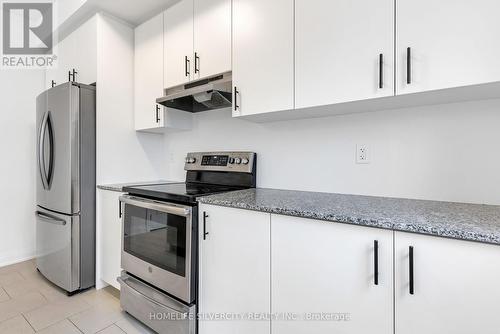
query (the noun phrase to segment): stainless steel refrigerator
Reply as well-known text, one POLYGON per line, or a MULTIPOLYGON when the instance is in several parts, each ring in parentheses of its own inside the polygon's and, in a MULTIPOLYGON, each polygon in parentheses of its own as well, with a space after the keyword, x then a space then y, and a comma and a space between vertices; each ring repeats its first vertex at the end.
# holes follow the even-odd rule
POLYGON ((37 203, 36 214, 36 262, 39 272, 52 282, 71 294, 95 285, 95 223, 96 219, 95 204, 96 186, 95 182, 96 94, 96 87, 69 82, 52 88, 37 96, 36 128, 37 148, 36 186, 37 190, 36 199, 37 203))

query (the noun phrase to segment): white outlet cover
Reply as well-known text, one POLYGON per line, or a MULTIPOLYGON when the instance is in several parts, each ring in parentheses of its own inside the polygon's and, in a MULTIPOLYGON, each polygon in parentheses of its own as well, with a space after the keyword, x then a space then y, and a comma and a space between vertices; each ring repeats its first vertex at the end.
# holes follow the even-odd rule
POLYGON ((370 159, 369 150, 368 146, 363 144, 360 144, 356 145, 356 163, 359 164, 368 164, 370 163, 370 159))

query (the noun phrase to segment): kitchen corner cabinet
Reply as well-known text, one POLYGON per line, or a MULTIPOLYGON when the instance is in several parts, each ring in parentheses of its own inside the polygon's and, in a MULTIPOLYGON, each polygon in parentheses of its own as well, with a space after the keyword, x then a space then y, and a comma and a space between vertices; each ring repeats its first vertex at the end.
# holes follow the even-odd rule
POLYGON ((189 82, 194 77, 193 68, 193 57, 194 53, 193 48, 193 0, 182 0, 164 12, 164 66, 165 76, 164 87, 168 88, 189 82))
POLYGON ((485 244, 396 232, 395 237, 395 277, 396 281, 395 298, 395 334, 415 334, 419 333, 434 334, 450 333, 457 334, 467 334, 479 332, 483 334, 498 334, 498 300, 500 293, 500 247, 485 244), (410 247, 413 247, 413 294, 410 293, 410 247))
POLYGON ((429 0, 397 0, 397 25, 396 29, 397 45, 396 51, 397 67, 397 94, 404 94, 500 81, 500 68, 498 60, 500 56, 500 46, 497 42, 499 37, 500 23, 498 16, 500 9, 500 2, 493 0, 464 1, 446 0, 437 1, 429 0), (410 65, 408 78, 408 64, 410 65))
POLYGON ((97 285, 101 281, 114 287, 120 289, 117 279, 121 274, 121 240, 122 226, 120 214, 120 206, 119 197, 125 193, 98 189, 97 194, 97 256, 97 285))
POLYGON ((353 334, 364 333, 386 334, 392 332, 393 326, 393 231, 277 215, 271 217, 272 313, 281 314, 295 314, 300 317, 295 321, 285 320, 272 321, 272 334, 297 334, 308 333, 312 334, 335 333, 353 334), (339 313, 337 321, 321 321, 301 320, 302 317, 311 313, 322 314, 339 313))
POLYGON ((134 61, 134 101, 135 129, 138 131, 143 131, 160 128, 164 127, 164 107, 155 102, 157 98, 163 95, 163 66, 164 56, 163 43, 164 15, 160 14, 137 27, 134 32, 135 36, 134 61))
POLYGON ((294 109, 294 0, 233 0, 233 112, 233 116, 242 116, 294 109))
POLYGON ((302 108, 361 100, 394 95, 394 0, 374 0, 370 1, 358 0, 295 0, 295 108, 302 108))
MULTIPOLYGON (((199 208, 200 223, 199 227, 199 311, 202 316, 207 316, 221 314, 247 314, 251 313, 270 314, 270 214, 201 204, 199 208)), ((201 318, 199 322, 199 334, 270 334, 270 323, 266 321, 220 320, 222 321, 206 320, 201 318)))

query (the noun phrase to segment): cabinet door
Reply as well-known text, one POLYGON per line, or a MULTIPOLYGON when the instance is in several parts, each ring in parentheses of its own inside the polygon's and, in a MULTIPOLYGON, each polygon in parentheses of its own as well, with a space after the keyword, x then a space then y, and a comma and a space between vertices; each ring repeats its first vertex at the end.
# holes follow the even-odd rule
POLYGON ((394 95, 394 0, 374 0, 370 1, 358 0, 296 0, 295 20, 296 44, 295 48, 296 60, 296 75, 295 79, 296 95, 296 108, 325 105, 394 95))
POLYGON ((500 2, 495 0, 442 0, 438 1, 428 0, 397 0, 397 90, 397 94, 402 94, 478 84, 496 81, 500 81, 500 46, 497 42, 500 29, 500 22, 498 15, 500 8, 500 2), (407 84, 407 48, 410 48, 410 64, 411 82, 407 84))
POLYGON ((57 64, 55 68, 48 73, 53 77, 49 78, 49 83, 51 80, 55 80, 56 85, 60 85, 69 81, 68 75, 68 71, 70 70, 72 62, 74 51, 74 45, 73 40, 70 35, 63 40, 58 43, 57 48, 57 64))
POLYGON ((272 334, 307 334, 341 333, 346 334, 375 333, 386 334, 393 331, 393 231, 276 215, 271 216, 272 308, 273 314, 297 316, 294 320, 282 318, 272 322, 272 334), (308 316, 326 315, 326 321, 308 316), (378 283, 376 279, 376 261, 378 265, 378 283))
POLYGON ((193 56, 194 62, 193 67, 195 79, 207 77, 229 71, 231 71, 231 0, 194 0, 194 47, 195 55, 193 56))
POLYGON ((203 320, 203 316, 222 314, 246 315, 250 313, 270 314, 270 214, 214 206, 200 205, 200 225, 199 243, 200 247, 199 310, 202 317, 199 322, 199 334, 270 334, 270 321, 220 320, 203 320), (204 224, 204 214, 208 215, 204 224))
POLYGON ((169 88, 175 86, 188 82, 193 78, 193 36, 193 0, 183 0, 164 12, 164 23, 165 29, 164 36, 165 88, 169 88))
POLYGON ((233 0, 233 83, 237 93, 233 98, 233 116, 247 115, 284 110, 294 109, 294 0, 233 0))
POLYGON ((163 114, 163 107, 156 104, 155 99, 163 95, 163 42, 164 20, 163 13, 138 26, 135 30, 134 87, 134 96, 135 130, 141 130, 162 127, 164 119, 163 114))
POLYGON ((395 312, 396 321, 395 332, 399 334, 441 334, 445 333, 466 334, 480 332, 484 334, 498 334, 498 300, 500 293, 500 247, 471 242, 397 232, 395 236, 395 263, 396 267, 395 312), (410 246, 413 247, 413 294, 410 294, 410 246))
POLYGON ((68 38, 72 46, 73 50, 67 71, 66 72, 74 69, 78 72, 75 77, 75 81, 85 84, 97 83, 97 17, 94 16, 83 24, 71 34, 68 38))
POLYGON ((119 198, 123 193, 98 189, 97 195, 97 232, 98 230, 97 242, 98 246, 97 261, 99 265, 100 279, 106 283, 111 285, 116 288, 121 288, 116 279, 121 275, 121 239, 122 227, 120 215, 120 207, 119 198))

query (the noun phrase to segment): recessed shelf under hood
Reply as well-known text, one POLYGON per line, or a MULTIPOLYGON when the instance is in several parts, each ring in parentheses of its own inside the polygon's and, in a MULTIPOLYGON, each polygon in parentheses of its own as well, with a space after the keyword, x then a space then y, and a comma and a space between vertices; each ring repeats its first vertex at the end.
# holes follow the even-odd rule
POLYGON ((165 95, 157 99, 156 102, 167 107, 195 113, 210 110, 231 107, 232 103, 232 72, 227 72, 222 74, 170 88, 165 90, 165 95))

